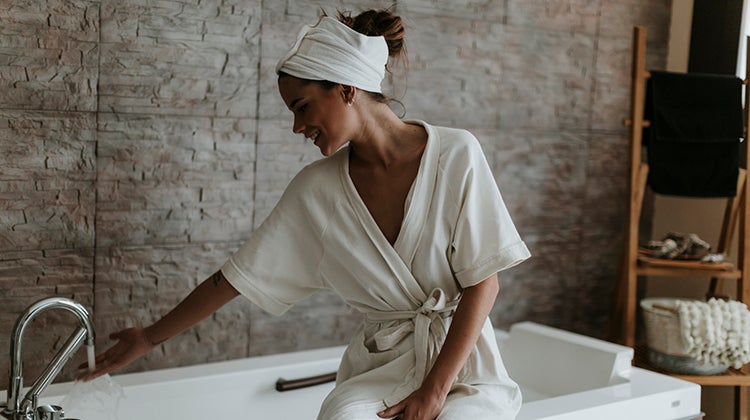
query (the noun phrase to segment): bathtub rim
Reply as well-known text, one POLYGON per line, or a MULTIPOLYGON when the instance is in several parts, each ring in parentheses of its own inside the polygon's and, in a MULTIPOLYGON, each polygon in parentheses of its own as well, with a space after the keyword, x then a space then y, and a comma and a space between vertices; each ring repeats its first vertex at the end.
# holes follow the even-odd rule
MULTIPOLYGON (((236 374, 241 374, 249 370, 261 373, 268 370, 274 370, 285 366, 310 367, 323 373, 327 373, 337 369, 342 355, 347 346, 338 346, 258 356, 199 364, 136 372, 119 374, 115 372, 111 376, 122 388, 160 384, 167 384, 171 382, 184 381, 236 374), (316 369, 316 364, 321 367, 316 369)), ((68 394, 74 385, 74 381, 49 384, 39 399, 61 398, 68 394)), ((7 397, 6 390, 0 390, 0 401, 5 402, 7 397)), ((273 377, 273 382, 279 378, 273 377)), ((29 387, 25 386, 24 391, 29 387)))
MULTIPOLYGON (((524 403, 517 420, 540 418, 559 419, 567 419, 571 410, 584 409, 598 409, 610 405, 628 405, 639 399, 650 399, 685 394, 693 401, 697 398, 697 411, 700 411, 700 385, 634 367, 627 383, 537 400, 524 403), (655 393, 651 384, 644 388, 645 383, 656 384, 661 388, 655 393), (587 404, 591 398, 596 398, 596 405, 587 404), (565 409, 559 404, 565 401, 565 409)), ((112 376, 122 387, 135 387, 153 385, 165 385, 171 382, 182 382, 236 374, 240 375, 249 370, 261 373, 267 370, 271 371, 292 366, 305 372, 299 376, 310 376, 311 372, 328 373, 337 368, 346 346, 330 347, 222 361, 186 366, 131 373, 116 374, 112 376)), ((73 382, 51 384, 41 396, 43 400, 63 398, 73 386, 73 382)), ((269 376, 269 387, 278 379, 278 372, 269 376)), ((5 391, 0 391, 0 400, 5 401, 5 391)))

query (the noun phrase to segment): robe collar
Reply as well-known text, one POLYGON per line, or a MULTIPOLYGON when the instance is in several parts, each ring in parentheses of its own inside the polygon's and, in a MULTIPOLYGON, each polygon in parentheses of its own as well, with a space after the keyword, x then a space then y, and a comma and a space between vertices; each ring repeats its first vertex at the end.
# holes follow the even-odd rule
POLYGON ((415 305, 421 305, 427 298, 426 292, 422 290, 411 272, 411 266, 424 230, 425 225, 424 221, 427 217, 436 185, 438 163, 440 147, 440 140, 438 134, 434 128, 422 121, 416 120, 410 122, 418 123, 424 127, 428 135, 427 143, 421 159, 419 169, 405 203, 404 216, 396 242, 392 246, 380 229, 357 191, 349 174, 349 153, 345 150, 340 169, 340 175, 346 196, 367 235, 382 255, 407 294, 415 305))

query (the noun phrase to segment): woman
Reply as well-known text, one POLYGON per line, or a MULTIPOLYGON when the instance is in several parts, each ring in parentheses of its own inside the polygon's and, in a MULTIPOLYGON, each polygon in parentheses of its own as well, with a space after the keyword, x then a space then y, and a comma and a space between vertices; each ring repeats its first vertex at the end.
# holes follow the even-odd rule
POLYGON ((516 232, 476 139, 466 131, 432 126, 420 121, 401 121, 389 108, 380 88, 388 59, 403 55, 403 28, 400 18, 387 11, 367 11, 356 17, 323 18, 314 26, 304 28, 293 47, 277 64, 279 94, 294 115, 293 131, 310 138, 326 157, 305 167, 290 183, 271 215, 227 263, 163 318, 147 328, 133 328, 111 335, 119 342, 97 358, 95 376, 114 370, 140 357, 160 343, 201 320, 240 294, 272 314, 281 315, 296 302, 320 289, 330 288, 366 316, 342 358, 335 388, 322 404, 319 420, 397 418, 406 420, 439 419, 513 419, 522 401, 517 385, 509 378, 502 363, 488 316, 498 292, 497 272, 523 261, 530 253, 516 232))

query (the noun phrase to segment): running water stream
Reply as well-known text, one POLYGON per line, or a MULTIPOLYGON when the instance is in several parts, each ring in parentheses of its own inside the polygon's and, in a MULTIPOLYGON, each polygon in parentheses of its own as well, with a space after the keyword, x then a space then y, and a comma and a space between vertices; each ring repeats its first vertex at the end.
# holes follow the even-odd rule
POLYGON ((95 349, 94 345, 87 345, 88 370, 91 372, 95 370, 95 349))
MULTIPOLYGON (((121 401, 125 396, 124 391, 109 375, 104 375, 87 382, 77 381, 60 404, 63 408, 65 417, 98 420, 123 420, 118 415, 118 408, 121 401)), ((88 371, 94 371, 96 366, 94 345, 87 345, 88 371)))

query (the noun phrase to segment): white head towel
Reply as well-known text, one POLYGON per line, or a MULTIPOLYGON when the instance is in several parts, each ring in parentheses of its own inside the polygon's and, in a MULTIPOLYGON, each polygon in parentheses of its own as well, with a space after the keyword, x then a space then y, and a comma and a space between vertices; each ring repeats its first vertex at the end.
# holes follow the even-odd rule
POLYGON ((316 26, 303 26, 294 45, 279 61, 276 67, 276 73, 282 72, 300 78, 310 80, 324 80, 356 87, 366 91, 381 93, 381 83, 385 75, 385 68, 388 58, 388 46, 383 36, 368 36, 361 34, 335 19, 330 17, 324 17, 316 26))

